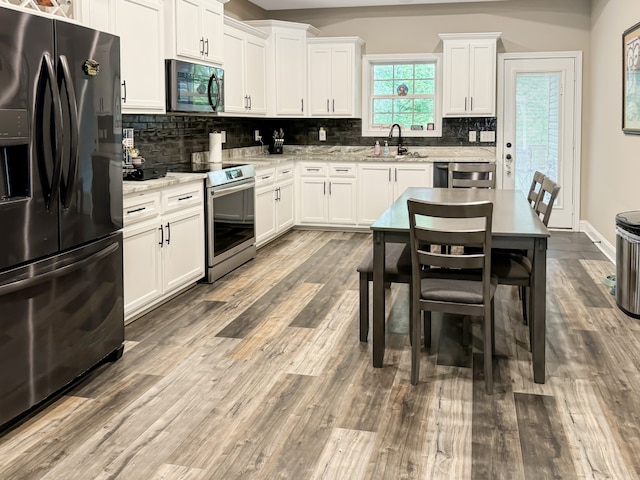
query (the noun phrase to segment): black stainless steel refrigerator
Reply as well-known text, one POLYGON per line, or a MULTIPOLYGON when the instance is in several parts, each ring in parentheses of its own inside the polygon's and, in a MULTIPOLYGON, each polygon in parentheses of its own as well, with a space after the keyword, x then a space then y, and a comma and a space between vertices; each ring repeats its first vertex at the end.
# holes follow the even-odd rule
POLYGON ((103 361, 118 359, 122 354, 124 335, 122 251, 122 140, 120 90, 120 38, 72 24, 0 7, 0 187, 0 429, 13 423, 103 361))

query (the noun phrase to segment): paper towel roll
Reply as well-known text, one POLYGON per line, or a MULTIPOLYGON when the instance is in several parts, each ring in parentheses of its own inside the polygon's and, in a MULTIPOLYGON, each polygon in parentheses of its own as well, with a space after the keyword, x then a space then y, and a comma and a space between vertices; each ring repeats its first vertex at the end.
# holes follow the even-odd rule
POLYGON ((218 132, 214 132, 209 134, 209 163, 222 163, 222 134, 218 132))

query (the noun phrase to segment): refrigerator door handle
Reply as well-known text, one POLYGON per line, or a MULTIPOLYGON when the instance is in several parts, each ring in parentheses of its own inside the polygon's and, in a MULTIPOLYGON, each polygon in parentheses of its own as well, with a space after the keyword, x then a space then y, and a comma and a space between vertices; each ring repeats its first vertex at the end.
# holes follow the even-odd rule
POLYGON ((76 96, 70 69, 68 61, 65 55, 61 55, 59 58, 61 68, 62 76, 59 80, 59 84, 61 89, 63 81, 67 95, 70 120, 70 126, 66 130, 70 132, 70 139, 71 145, 68 175, 66 185, 62 177, 61 186, 61 198, 64 209, 68 209, 71 203, 76 180, 76 174, 78 162, 78 156, 79 150, 78 146, 79 128, 76 96))
POLYGON ((36 95, 36 118, 39 124, 36 128, 36 146, 39 168, 41 172, 42 185, 45 196, 45 201, 48 211, 56 203, 61 179, 61 166, 63 135, 63 119, 59 92, 56 86, 56 77, 54 65, 49 54, 45 53, 43 56, 43 64, 41 68, 39 83, 36 95), (44 93, 41 90, 41 82, 48 83, 49 89, 52 99, 53 121, 53 128, 55 135, 55 140, 52 144, 51 152, 53 156, 53 170, 50 183, 49 185, 44 148, 44 136, 43 132, 49 128, 44 125, 45 114, 44 109, 44 100, 40 95, 44 93))
POLYGON ((50 280, 54 278, 59 278, 79 269, 83 268, 92 263, 94 263, 116 252, 119 248, 119 244, 115 242, 99 251, 81 260, 69 264, 57 269, 28 278, 13 282, 0 286, 0 297, 11 293, 25 289, 50 280))

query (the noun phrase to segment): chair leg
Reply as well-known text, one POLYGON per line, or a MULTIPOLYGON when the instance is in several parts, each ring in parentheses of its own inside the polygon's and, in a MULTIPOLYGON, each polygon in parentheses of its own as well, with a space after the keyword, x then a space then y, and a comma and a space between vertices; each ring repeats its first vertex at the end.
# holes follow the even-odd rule
POLYGON ((411 360, 411 384, 415 385, 419 382, 420 346, 420 333, 419 310, 416 305, 414 305, 412 318, 410 324, 410 333, 412 341, 411 347, 412 351, 411 360))
POLYGON ((525 325, 529 322, 527 317, 528 313, 527 296, 527 287, 523 286, 519 287, 522 306, 522 309, 523 321, 525 325))
POLYGON ((484 365, 485 387, 486 394, 491 395, 493 394, 493 363, 492 348, 493 350, 491 333, 492 313, 490 305, 485 305, 485 314, 483 320, 483 337, 484 365))
POLYGON ((495 346, 495 307, 494 298, 492 298, 491 301, 491 332, 492 356, 495 356, 495 351, 496 353, 495 346))
POLYGON ((360 342, 367 342, 369 326, 369 282, 366 273, 361 273, 360 276, 359 288, 360 292, 359 296, 360 308, 360 342))
POLYGON ((430 349, 431 345, 431 311, 426 311, 422 312, 421 311, 423 318, 424 341, 424 345, 426 349, 430 349))

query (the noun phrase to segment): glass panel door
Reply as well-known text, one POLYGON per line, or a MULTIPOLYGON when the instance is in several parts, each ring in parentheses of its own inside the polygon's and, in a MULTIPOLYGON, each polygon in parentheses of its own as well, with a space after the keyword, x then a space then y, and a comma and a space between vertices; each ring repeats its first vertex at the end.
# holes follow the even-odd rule
POLYGON ((502 98, 503 116, 500 120, 502 131, 501 160, 503 188, 513 188, 528 192, 535 171, 539 171, 557 182, 562 187, 555 203, 549 226, 556 228, 574 228, 574 189, 578 181, 575 177, 576 156, 574 151, 576 134, 579 123, 576 119, 575 57, 550 58, 541 56, 528 58, 504 58, 502 98))

